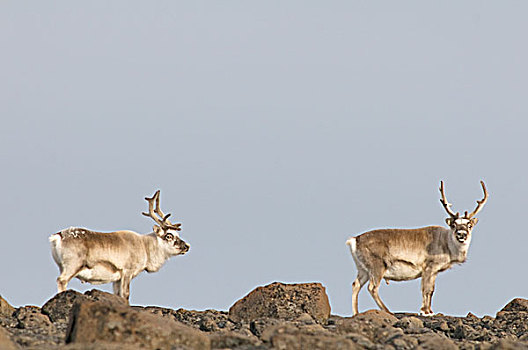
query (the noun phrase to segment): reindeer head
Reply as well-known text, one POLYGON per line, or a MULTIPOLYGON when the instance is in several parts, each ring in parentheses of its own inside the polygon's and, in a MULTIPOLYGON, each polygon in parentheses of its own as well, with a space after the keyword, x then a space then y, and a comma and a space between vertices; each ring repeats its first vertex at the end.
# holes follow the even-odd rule
POLYGON ((145 200, 147 200, 149 204, 149 213, 142 213, 142 214, 151 218, 158 224, 153 226, 153 229, 158 239, 159 244, 164 247, 169 255, 182 255, 189 251, 190 245, 183 241, 179 236, 179 231, 181 231, 181 223, 172 224, 169 220, 170 213, 165 215, 160 208, 159 201, 160 189, 150 198, 146 197, 145 200), (154 207, 154 202, 155 204, 155 210, 154 207))
POLYGON ((475 210, 469 214, 466 210, 463 217, 461 217, 459 212, 454 212, 450 209, 451 205, 446 198, 443 181, 441 181, 440 190, 442 197, 440 200, 445 209, 450 216, 446 220, 447 225, 452 229, 455 239, 460 243, 465 243, 469 239, 473 228, 478 223, 478 219, 474 217, 482 208, 488 199, 488 193, 484 183, 482 180, 481 183, 485 197, 479 201, 477 199, 477 206, 475 210))

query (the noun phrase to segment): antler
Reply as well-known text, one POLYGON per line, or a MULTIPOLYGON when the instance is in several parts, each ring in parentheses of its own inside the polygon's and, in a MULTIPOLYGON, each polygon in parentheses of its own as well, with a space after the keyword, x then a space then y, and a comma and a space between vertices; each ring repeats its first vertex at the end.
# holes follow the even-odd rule
POLYGON ((459 213, 454 213, 450 208, 452 204, 448 203, 444 190, 444 186, 443 181, 441 181, 440 186, 440 190, 442 197, 440 200, 445 209, 450 216, 455 219, 459 217, 459 213))
POLYGON ((147 200, 149 204, 149 213, 141 213, 144 215, 150 217, 161 227, 165 229, 170 228, 177 230, 181 230, 181 223, 173 224, 167 219, 171 215, 170 213, 165 215, 162 211, 159 204, 159 200, 160 190, 159 190, 150 198, 146 197, 145 200, 147 200), (154 202, 156 207, 154 208, 154 202))
POLYGON ((467 211, 465 215, 468 219, 469 219, 476 215, 482 208, 486 202, 488 198, 488 194, 487 190, 483 181, 481 180, 480 182, 482 186, 484 194, 484 197, 481 201, 477 200, 477 206, 475 210, 470 214, 468 216, 467 211))

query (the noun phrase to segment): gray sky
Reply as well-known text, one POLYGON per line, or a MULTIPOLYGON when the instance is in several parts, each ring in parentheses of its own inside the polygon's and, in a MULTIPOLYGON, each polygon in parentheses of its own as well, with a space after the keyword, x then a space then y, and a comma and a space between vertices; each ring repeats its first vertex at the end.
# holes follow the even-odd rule
MULTIPOLYGON (((162 209, 183 222, 182 237, 192 245, 189 255, 172 258, 157 274, 142 274, 132 282, 130 303, 192 309, 226 309, 255 287, 275 281, 292 282, 320 281, 327 287, 333 314, 351 315, 351 283, 357 273, 344 241, 349 237, 374 228, 443 225, 446 214, 439 201, 439 180, 445 180, 448 198, 457 211, 472 210, 482 195, 479 180, 485 180, 491 197, 479 216, 467 262, 439 275, 432 310, 452 315, 493 314, 513 297, 528 297, 528 282, 525 277, 527 234, 523 228, 528 189, 526 171, 528 92, 527 2, 515 1, 407 1, 300 1, 155 1, 30 2, 8 1, 0 2, 0 132, 2 244, 0 248, 0 294, 14 305, 42 304, 56 293, 57 268, 50 255, 48 235, 74 225, 102 231, 126 229, 149 233, 153 223, 140 214, 148 207, 143 198, 160 188, 162 209)), ((379 293, 391 310, 418 312, 421 301, 419 281, 384 284, 379 293)), ((365 288, 360 295, 360 310, 376 307, 365 288)), ((69 287, 82 291, 95 287, 73 280, 69 287)), ((110 284, 96 287, 111 291, 110 284)))

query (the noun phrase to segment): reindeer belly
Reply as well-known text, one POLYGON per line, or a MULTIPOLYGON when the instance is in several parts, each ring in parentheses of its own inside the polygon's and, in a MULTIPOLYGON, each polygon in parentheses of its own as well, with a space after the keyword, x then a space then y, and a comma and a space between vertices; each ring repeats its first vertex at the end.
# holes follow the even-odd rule
POLYGON ((420 277, 422 273, 421 269, 412 264, 408 262, 402 261, 398 261, 391 264, 387 269, 383 277, 387 280, 403 281, 415 279, 420 277))
POLYGON ((97 265, 90 268, 85 268, 80 271, 75 277, 84 282, 88 282, 92 284, 103 284, 117 281, 121 279, 121 272, 108 266, 101 265, 97 265))

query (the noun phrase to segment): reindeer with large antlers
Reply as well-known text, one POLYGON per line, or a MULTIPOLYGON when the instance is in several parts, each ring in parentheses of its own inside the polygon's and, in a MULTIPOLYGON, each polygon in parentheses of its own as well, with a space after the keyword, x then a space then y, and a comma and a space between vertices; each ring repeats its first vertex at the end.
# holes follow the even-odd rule
POLYGON ((414 229, 382 229, 370 231, 351 238, 346 242, 349 246, 358 271, 357 277, 352 285, 352 306, 354 315, 358 314, 358 294, 364 284, 369 281, 368 290, 380 309, 390 313, 389 309, 384 304, 378 294, 381 279, 399 281, 416 279, 421 277, 422 305, 420 311, 421 315, 432 315, 431 303, 437 274, 448 269, 453 265, 465 262, 471 238, 471 233, 478 220, 475 216, 483 207, 489 197, 483 180, 481 183, 485 198, 477 202, 477 208, 469 214, 465 212, 464 216, 452 211, 445 194, 442 180, 440 186, 441 197, 440 201, 449 215, 446 222, 449 227, 431 226, 414 229))
POLYGON ((168 219, 171 214, 165 215, 161 210, 159 203, 160 190, 158 190, 152 198, 145 198, 149 205, 149 213, 141 213, 153 219, 156 224, 153 228, 154 232, 144 235, 127 230, 105 233, 92 231, 84 228, 72 227, 63 230, 50 236, 52 255, 60 270, 60 275, 57 279, 58 293, 66 290, 68 282, 75 277, 84 282, 88 282, 92 284, 101 284, 113 282, 114 293, 128 300, 130 293, 130 281, 142 271, 157 272, 170 257, 184 254, 190 249, 189 245, 180 238, 178 233, 181 229, 181 223, 172 224, 168 219))

